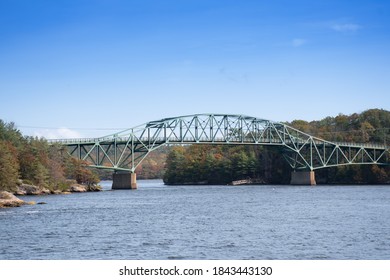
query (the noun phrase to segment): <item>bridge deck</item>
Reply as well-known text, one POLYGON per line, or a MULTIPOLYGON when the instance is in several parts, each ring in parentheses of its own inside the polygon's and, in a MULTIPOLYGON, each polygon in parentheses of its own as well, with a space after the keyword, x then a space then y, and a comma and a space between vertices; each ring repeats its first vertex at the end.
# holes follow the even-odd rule
MULTIPOLYGON (((206 138, 202 138, 198 140, 192 138, 176 139, 169 139, 161 137, 156 139, 151 139, 144 137, 145 138, 138 139, 133 142, 136 144, 144 144, 148 143, 159 144, 192 144, 196 143, 211 144, 249 144, 278 145, 282 145, 284 142, 277 139, 261 139, 261 141, 257 141, 245 139, 244 141, 236 139, 227 140, 223 138, 216 138, 212 140, 206 138)), ((96 143, 103 144, 114 144, 123 145, 129 143, 129 137, 107 138, 90 138, 68 139, 55 139, 47 140, 51 143, 57 143, 68 146, 81 145, 95 145, 96 143)), ((313 142, 318 146, 329 145, 336 145, 344 147, 373 149, 386 150, 390 149, 388 146, 377 143, 366 143, 344 142, 338 142, 318 141, 314 140, 313 142)), ((294 143, 302 145, 305 144, 305 141, 295 141, 294 143)), ((285 139, 284 143, 293 143, 293 141, 285 139)))

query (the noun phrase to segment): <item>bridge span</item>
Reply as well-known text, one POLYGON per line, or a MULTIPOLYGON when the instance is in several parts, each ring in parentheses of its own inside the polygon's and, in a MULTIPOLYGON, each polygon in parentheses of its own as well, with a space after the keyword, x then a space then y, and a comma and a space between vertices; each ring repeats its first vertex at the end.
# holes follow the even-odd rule
POLYGON ((48 140, 52 143, 58 143, 67 148, 67 152, 71 155, 87 162, 92 167, 110 169, 115 171, 113 178, 113 188, 137 188, 136 179, 136 169, 149 153, 165 145, 215 144, 220 145, 262 145, 273 146, 281 152, 292 169, 291 184, 316 185, 314 170, 344 165, 366 164, 389 165, 389 146, 370 143, 343 143, 328 141, 303 132, 285 124, 268 120, 242 115, 216 114, 196 114, 185 116, 167 118, 150 122, 113 134, 99 138, 65 139, 48 140))

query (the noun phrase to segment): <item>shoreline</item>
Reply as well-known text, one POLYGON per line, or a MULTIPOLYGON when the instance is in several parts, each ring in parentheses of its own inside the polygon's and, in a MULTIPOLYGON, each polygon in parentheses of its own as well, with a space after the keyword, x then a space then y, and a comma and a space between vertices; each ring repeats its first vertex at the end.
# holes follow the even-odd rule
POLYGON ((16 187, 16 190, 12 191, 0 191, 0 209, 2 208, 19 207, 23 205, 33 205, 37 203, 33 202, 28 202, 21 199, 20 196, 28 196, 51 195, 60 195, 76 193, 91 192, 95 192, 102 191, 102 187, 98 185, 94 185, 88 186, 89 185, 78 184, 75 182, 71 182, 69 186, 62 190, 50 190, 47 188, 28 184, 22 183, 16 187))

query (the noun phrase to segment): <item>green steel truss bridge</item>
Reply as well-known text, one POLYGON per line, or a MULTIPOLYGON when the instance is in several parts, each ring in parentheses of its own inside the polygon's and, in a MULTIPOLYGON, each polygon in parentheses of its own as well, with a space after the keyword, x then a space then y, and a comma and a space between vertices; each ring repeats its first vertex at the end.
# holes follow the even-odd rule
POLYGON ((381 144, 343 143, 328 141, 305 133, 285 124, 243 115, 209 114, 192 115, 168 118, 154 121, 110 135, 99 138, 77 139, 49 140, 67 147, 69 155, 88 162, 91 167, 111 169, 117 171, 126 171, 134 174, 134 185, 136 169, 149 153, 165 145, 209 144, 230 145, 264 145, 277 147, 294 171, 302 170, 308 173, 318 169, 344 165, 365 164, 389 165, 389 147, 381 144))

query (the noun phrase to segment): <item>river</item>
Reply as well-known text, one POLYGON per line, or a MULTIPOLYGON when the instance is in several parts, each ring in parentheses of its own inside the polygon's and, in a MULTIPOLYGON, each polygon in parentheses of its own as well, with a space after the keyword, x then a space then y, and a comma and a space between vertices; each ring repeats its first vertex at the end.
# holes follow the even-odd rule
POLYGON ((375 259, 390 259, 390 186, 384 186, 170 186, 166 186, 159 180, 139 181, 139 190, 110 190, 111 182, 102 182, 105 191, 93 193, 80 193, 68 195, 28 196, 21 199, 48 203, 43 205, 29 205, 18 208, 0 209, 0 259, 169 259, 375 259))

